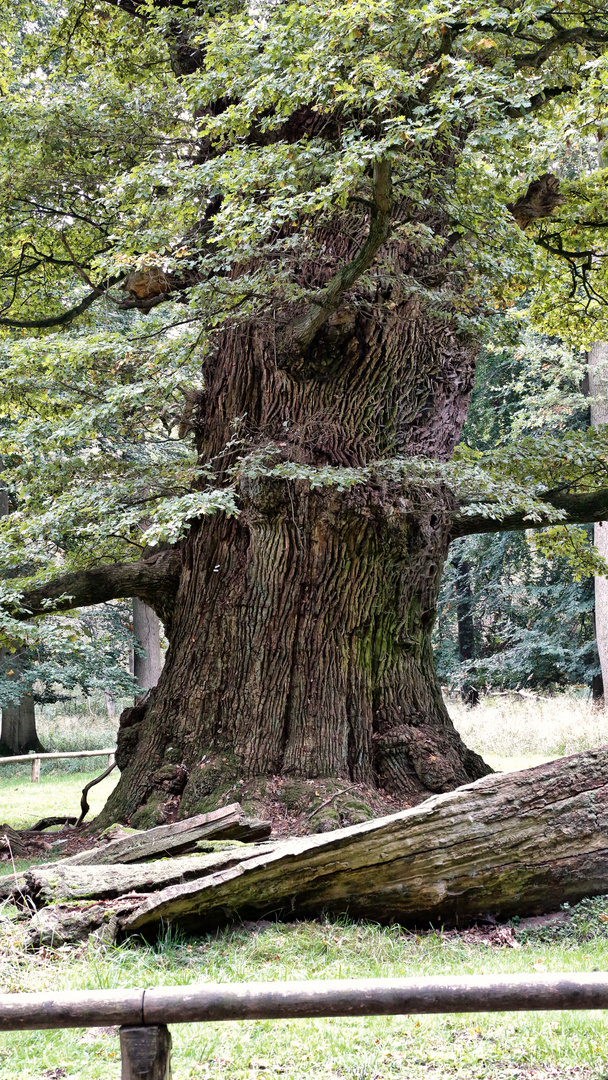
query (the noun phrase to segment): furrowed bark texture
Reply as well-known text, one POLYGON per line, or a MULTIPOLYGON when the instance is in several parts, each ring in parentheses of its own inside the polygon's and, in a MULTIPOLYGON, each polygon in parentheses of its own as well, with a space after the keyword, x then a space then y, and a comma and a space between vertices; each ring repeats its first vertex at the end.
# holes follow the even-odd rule
POLYGON ((173 637, 164 671, 150 703, 123 714, 116 758, 124 774, 107 807, 107 820, 135 814, 134 825, 148 824, 172 790, 181 795, 180 816, 207 810, 239 782, 280 775, 286 778, 332 778, 394 792, 410 803, 456 786, 488 771, 479 758, 464 747, 445 711, 433 667, 430 633, 450 522, 448 506, 440 510, 436 491, 425 500, 419 490, 408 498, 379 487, 374 491, 294 493, 293 504, 283 482, 250 485, 243 515, 236 521, 217 516, 194 535, 186 550, 173 637))
MULTIPOLYGON (((241 516, 231 519, 219 514, 193 526, 181 552, 182 570, 165 669, 148 702, 123 714, 116 758, 123 775, 98 825, 128 819, 138 827, 159 823, 167 812, 187 816, 237 797, 254 813, 261 807, 238 783, 254 785, 263 802, 265 778, 329 780, 381 789, 411 803, 483 776, 489 768, 463 745, 446 713, 433 667, 430 639, 442 566, 449 545, 453 502, 443 488, 378 481, 341 491, 335 486, 312 489, 308 481, 244 475, 240 479, 241 516)), ((380 289, 348 297, 305 352, 289 346, 288 337, 265 325, 226 332, 204 370, 206 391, 190 414, 203 460, 217 460, 234 434, 235 419, 241 417, 240 434, 252 451, 273 441, 278 454, 304 465, 360 466, 388 454, 448 456, 465 417, 477 348, 448 322, 425 311, 419 299, 380 289)), ((354 244, 338 233, 332 239, 336 264, 347 260, 354 244)), ((396 245, 390 257, 414 259, 396 245)))

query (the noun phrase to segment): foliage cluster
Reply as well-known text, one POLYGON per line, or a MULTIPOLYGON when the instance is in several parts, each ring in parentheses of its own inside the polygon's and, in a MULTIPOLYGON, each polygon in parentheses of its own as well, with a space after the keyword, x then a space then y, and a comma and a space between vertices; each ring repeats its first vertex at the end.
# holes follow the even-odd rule
MULTIPOLYGON (((113 4, 97 0, 18 0, 0 15, 1 86, 0 107, 0 454, 12 512, 0 522, 1 600, 10 609, 23 583, 13 575, 26 565, 30 584, 69 569, 136 557, 150 545, 176 541, 207 512, 239 513, 238 480, 256 471, 324 483, 365 483, 375 472, 452 485, 465 513, 499 519, 514 511, 558 523, 565 515, 544 499, 551 490, 592 491, 607 484, 608 435, 601 432, 520 431, 499 446, 461 446, 452 462, 381 461, 357 472, 307 468, 258 446, 235 425, 228 480, 216 486, 216 462, 198 462, 190 418, 201 387, 201 360, 213 357, 219 333, 241 322, 273 321, 279 342, 293 312, 320 303, 318 266, 324 263, 323 233, 340 215, 353 236, 364 238, 375 204, 374 165, 391 167, 393 236, 421 255, 443 252, 448 274, 439 284, 395 272, 388 244, 376 267, 379 286, 425 302, 438 319, 456 320, 457 333, 480 335, 526 294, 530 316, 542 330, 578 346, 607 333, 606 170, 588 148, 603 140, 608 91, 606 12, 589 0, 528 0, 516 6, 496 0, 481 6, 458 0, 403 4, 394 0, 292 0, 251 6, 232 0, 202 6, 134 0, 113 4), (530 182, 559 161, 567 144, 582 166, 563 177, 560 212, 522 232, 509 209, 530 182), (152 278, 164 284, 151 298, 136 291, 152 278), (291 138, 289 123, 295 115, 307 118, 302 132, 291 138)), ((6 617, 4 634, 38 648, 40 629, 23 630, 6 617)))
MULTIPOLYGON (((443 576, 435 640, 438 671, 445 684, 462 688, 537 688, 549 690, 572 685, 590 686, 600 670, 595 642, 593 573, 603 570, 593 546, 592 528, 569 525, 526 534, 509 532, 470 537, 455 543, 443 576), (462 616, 471 619, 474 637, 473 656, 462 657, 458 636, 458 607, 462 616)), ((562 339, 539 334, 531 328, 528 309, 511 311, 500 334, 487 344, 479 363, 476 385, 463 437, 467 445, 485 453, 490 446, 509 446, 516 438, 525 443, 538 438, 580 446, 589 436, 589 399, 585 392, 587 353, 568 347, 562 339)))
POLYGON ((77 690, 89 696, 99 690, 107 692, 111 698, 133 697, 138 686, 129 671, 129 652, 139 647, 134 641, 127 604, 105 604, 63 615, 53 615, 41 622, 30 644, 17 649, 14 643, 0 653, 0 707, 18 705, 25 694, 32 695, 37 705, 69 700, 77 690))

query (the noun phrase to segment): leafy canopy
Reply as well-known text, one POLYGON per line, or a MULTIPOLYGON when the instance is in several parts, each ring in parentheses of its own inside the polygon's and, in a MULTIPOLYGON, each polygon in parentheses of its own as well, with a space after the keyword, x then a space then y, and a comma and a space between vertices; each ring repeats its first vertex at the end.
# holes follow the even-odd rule
MULTIPOLYGON (((180 539, 193 519, 219 509, 238 514, 237 477, 253 470, 343 485, 364 482, 373 470, 313 470, 274 460, 272 447, 248 460, 236 423, 231 452, 242 450, 230 484, 214 485, 213 464, 198 460, 187 420, 200 384, 200 367, 221 329, 257 315, 279 317, 289 304, 314 300, 295 274, 302 261, 323 260, 322 227, 352 207, 371 207, 373 162, 391 164, 394 233, 421 251, 443 248, 449 223, 449 284, 435 287, 407 277, 399 284, 458 321, 462 334, 503 333, 505 312, 524 297, 536 326, 578 348, 608 332, 606 239, 608 196, 601 152, 608 95, 608 19, 601 5, 583 0, 472 3, 468 0, 366 0, 241 3, 231 0, 189 3, 172 0, 18 0, 0 15, 0 450, 12 511, 0 524, 0 561, 12 574, 23 565, 34 579, 71 567, 135 557, 149 544, 180 539), (519 229, 509 209, 534 178, 554 168, 574 142, 581 150, 577 167, 562 171, 561 203, 553 216, 519 229), (161 294, 144 295, 150 275, 163 282, 161 294)), ((377 463, 374 470, 452 484, 468 512, 502 516, 514 509, 559 521, 560 513, 542 500, 548 489, 588 490, 605 485, 608 440, 602 432, 534 435, 484 451, 462 445, 451 463, 396 461, 377 463)), ((3 582, 5 596, 17 590, 17 578, 3 582)), ((379 252, 383 274, 396 274, 379 252)))

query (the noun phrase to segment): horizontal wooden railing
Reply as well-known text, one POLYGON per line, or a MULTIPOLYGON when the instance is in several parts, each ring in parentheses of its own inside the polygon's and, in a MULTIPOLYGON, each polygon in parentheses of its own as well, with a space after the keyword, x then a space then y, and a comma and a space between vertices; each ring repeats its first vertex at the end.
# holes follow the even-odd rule
POLYGON ((392 980, 387 979, 188 985, 105 991, 0 995, 0 1030, 12 1031, 120 1025, 122 1080, 169 1080, 171 1039, 166 1025, 172 1023, 374 1015, 608 1009, 608 973, 565 973, 548 975, 461 976, 392 980))
POLYGON ((31 762, 31 782, 39 782, 40 776, 40 760, 51 760, 73 758, 102 757, 108 756, 108 766, 114 763, 116 749, 108 748, 97 750, 91 750, 66 752, 32 753, 7 757, 0 757, 0 765, 16 764, 26 762, 31 762))

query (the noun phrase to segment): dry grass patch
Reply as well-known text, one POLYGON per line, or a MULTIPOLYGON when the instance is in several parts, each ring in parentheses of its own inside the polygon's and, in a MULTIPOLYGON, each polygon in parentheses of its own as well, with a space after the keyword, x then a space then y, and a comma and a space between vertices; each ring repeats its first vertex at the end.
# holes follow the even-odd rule
POLYGON ((600 708, 589 699, 572 694, 543 698, 508 694, 485 696, 475 708, 466 707, 458 697, 446 697, 447 708, 458 731, 466 744, 482 755, 491 766, 499 771, 527 768, 560 757, 576 753, 608 743, 608 710, 600 708))

